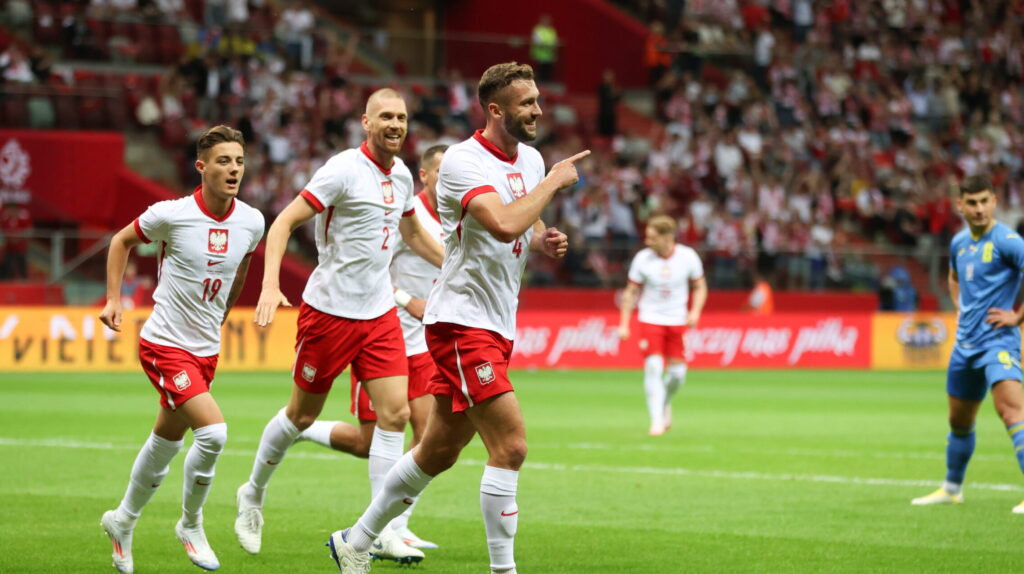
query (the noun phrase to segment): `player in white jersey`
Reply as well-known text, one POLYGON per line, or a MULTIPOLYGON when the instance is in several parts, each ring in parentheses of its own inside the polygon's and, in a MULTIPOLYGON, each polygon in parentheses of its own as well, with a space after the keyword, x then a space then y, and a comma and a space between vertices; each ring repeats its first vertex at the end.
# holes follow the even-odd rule
POLYGON ((630 337, 630 318, 639 298, 640 348, 644 355, 644 386, 651 423, 648 434, 655 436, 663 434, 671 425, 671 399, 685 380, 687 369, 684 353, 683 342, 686 327, 696 327, 706 301, 708 290, 701 261, 695 250, 676 242, 676 221, 669 216, 659 215, 648 220, 645 235, 645 247, 635 256, 628 272, 629 283, 623 292, 620 308, 619 336, 623 341, 630 337))
POLYGON ((220 565, 204 534, 202 508, 214 476, 216 462, 228 437, 223 415, 210 393, 220 346, 221 326, 242 291, 252 253, 265 232, 262 213, 236 199, 244 171, 244 141, 241 132, 221 125, 208 130, 198 141, 196 167, 203 181, 191 196, 156 203, 111 239, 107 264, 107 302, 99 317, 108 328, 119 332, 122 321, 121 285, 131 248, 141 243, 159 242, 159 282, 153 296, 155 305, 142 330, 139 345, 140 363, 160 396, 160 407, 153 431, 136 458, 125 495, 117 509, 105 512, 100 522, 113 544, 113 565, 120 573, 133 573, 132 536, 136 521, 168 472, 170 460, 183 448, 185 430, 192 428, 194 441, 184 461, 183 513, 174 530, 192 562, 207 570, 216 570, 220 565))
POLYGON ((438 186, 438 208, 445 235, 445 258, 439 278, 429 296, 424 320, 428 347, 438 370, 431 383, 436 402, 420 445, 403 456, 386 477, 383 488, 353 527, 333 533, 329 541, 333 558, 343 574, 361 574, 369 571, 368 552, 375 535, 417 498, 435 476, 452 466, 467 443, 479 432, 489 454, 479 490, 492 572, 515 573, 513 542, 518 514, 516 498, 518 471, 526 456, 525 429, 522 414, 507 373, 512 347, 519 285, 529 250, 542 252, 551 257, 563 257, 567 248, 566 236, 554 228, 545 228, 539 214, 558 190, 571 186, 579 180, 574 163, 589 154, 588 150, 556 164, 545 178, 541 154, 523 143, 536 138, 536 123, 541 111, 531 67, 507 62, 493 66, 483 73, 478 88, 479 100, 487 116, 486 127, 467 140, 449 148, 442 162, 438 186))
MULTIPOLYGON (((411 172, 397 155, 407 135, 408 112, 402 96, 392 89, 381 89, 370 95, 361 122, 368 139, 357 149, 349 149, 334 156, 315 173, 303 191, 279 214, 268 232, 263 286, 254 320, 261 328, 271 322, 279 305, 289 305, 279 286, 280 265, 292 230, 315 217, 318 264, 307 282, 299 312, 292 394, 288 405, 269 421, 263 432, 249 480, 238 488, 235 532, 244 549, 252 554, 260 551, 264 494, 272 474, 298 436, 318 418, 334 379, 350 364, 354 375, 363 381, 379 415, 369 450, 370 485, 379 482, 404 451, 404 428, 408 418, 407 384, 408 366, 388 268, 399 235, 419 255, 439 267, 444 254, 441 245, 425 232, 414 216, 411 172)), ((407 562, 421 561, 424 553, 405 546, 397 536, 382 536, 377 555, 407 562)))
MULTIPOLYGON (((408 396, 410 413, 409 420, 414 435, 408 448, 414 448, 422 437, 434 400, 429 390, 429 382, 435 371, 433 360, 428 353, 422 319, 427 297, 439 273, 439 269, 418 255, 404 241, 398 240, 390 271, 395 290, 395 298, 404 336, 409 370, 408 396)), ((358 427, 342 421, 317 421, 299 435, 301 440, 309 440, 330 448, 364 458, 368 456, 377 416, 367 392, 361 381, 352 376, 352 394, 351 411, 359 421, 358 427)), ((439 242, 443 241, 441 222, 437 212, 436 186, 440 163, 447 146, 435 145, 426 150, 422 156, 418 175, 423 188, 414 201, 416 217, 427 233, 439 242)), ((391 528, 406 544, 414 548, 438 548, 437 544, 419 538, 407 526, 414 507, 410 505, 408 509, 392 521, 391 528)))

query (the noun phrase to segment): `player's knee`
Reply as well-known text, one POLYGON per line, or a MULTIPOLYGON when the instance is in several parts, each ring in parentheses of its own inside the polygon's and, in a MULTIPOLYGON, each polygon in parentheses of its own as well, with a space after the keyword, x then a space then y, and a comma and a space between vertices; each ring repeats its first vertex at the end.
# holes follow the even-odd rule
POLYGON ((310 427, 317 419, 317 414, 296 412, 288 417, 290 421, 299 432, 303 431, 310 427))
POLYGON ((492 457, 503 467, 518 470, 524 462, 527 454, 527 444, 525 439, 517 438, 504 441, 496 448, 496 452, 492 453, 492 457))
POLYGON ((381 408, 376 411, 378 423, 379 426, 388 430, 403 430, 410 417, 410 411, 407 401, 403 403, 389 406, 390 407, 381 408))
POLYGON ((218 454, 223 451, 227 441, 227 427, 226 423, 219 423, 198 428, 193 432, 195 445, 207 452, 218 454))

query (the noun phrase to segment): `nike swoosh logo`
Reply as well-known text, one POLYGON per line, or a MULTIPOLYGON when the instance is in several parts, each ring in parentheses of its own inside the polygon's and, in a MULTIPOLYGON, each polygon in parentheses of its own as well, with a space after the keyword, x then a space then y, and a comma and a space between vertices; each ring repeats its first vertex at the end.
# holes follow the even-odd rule
POLYGON ((513 516, 518 514, 518 510, 510 513, 507 513, 503 511, 501 512, 501 516, 504 517, 508 517, 513 516))
POLYGON ((276 465, 280 462, 276 461, 268 461, 270 460, 266 461, 266 464, 271 465, 276 465))
POLYGON ((402 502, 407 505, 412 505, 414 502, 414 500, 410 498, 407 497, 403 499, 402 502))
POLYGON ((222 263, 225 261, 208 261, 207 264, 208 267, 211 266, 217 265, 222 263))
POLYGON ((385 211, 384 214, 386 216, 387 216, 393 213, 395 211, 393 210, 389 211, 385 211))
POLYGON ((204 486, 208 486, 211 484, 210 482, 204 483, 197 479, 195 482, 196 485, 204 486))
POLYGON ((150 485, 152 488, 156 488, 160 486, 160 483, 154 483, 150 485))
POLYGON ((383 546, 381 542, 378 540, 373 543, 373 547, 378 550, 383 550, 383 546))

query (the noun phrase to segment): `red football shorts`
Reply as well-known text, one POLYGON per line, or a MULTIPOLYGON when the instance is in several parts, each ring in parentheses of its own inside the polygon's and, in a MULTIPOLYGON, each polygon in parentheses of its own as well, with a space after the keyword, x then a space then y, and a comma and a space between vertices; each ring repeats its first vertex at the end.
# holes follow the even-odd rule
MULTIPOLYGON (((430 381, 435 371, 433 360, 428 352, 417 354, 408 357, 409 376, 408 381, 408 400, 412 400, 430 394, 430 381)), ((368 393, 360 381, 353 373, 351 380, 351 398, 350 411, 359 421, 376 421, 377 417, 368 393)))
POLYGON ((640 349, 644 356, 659 355, 667 359, 672 358, 685 360, 683 343, 686 325, 672 326, 657 325, 640 322, 639 327, 639 338, 638 342, 640 349))
POLYGON ((198 357, 182 349, 154 344, 140 338, 139 343, 139 359, 144 371, 161 396, 160 403, 164 408, 174 410, 196 395, 210 391, 212 384, 219 355, 204 357, 198 357))
POLYGON ((514 390, 507 373, 513 343, 492 331, 447 323, 438 323, 426 325, 426 341, 437 369, 430 383, 430 394, 449 396, 452 400, 452 412, 461 412, 488 398, 514 390))
POLYGON ((300 308, 297 325, 296 348, 296 357, 292 373, 295 384, 305 391, 316 394, 328 393, 335 378, 351 364, 354 376, 363 381, 392 376, 406 376, 408 372, 404 341, 396 309, 392 309, 380 317, 368 320, 349 319, 320 312, 304 302, 300 308))

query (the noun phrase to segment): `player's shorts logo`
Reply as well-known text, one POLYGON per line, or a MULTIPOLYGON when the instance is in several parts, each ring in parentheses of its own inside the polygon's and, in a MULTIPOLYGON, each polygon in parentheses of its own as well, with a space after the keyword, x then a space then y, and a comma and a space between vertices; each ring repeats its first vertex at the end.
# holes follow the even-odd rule
POLYGON ((302 376, 305 380, 309 382, 313 382, 316 374, 317 369, 309 364, 304 364, 301 372, 302 376))
POLYGON ((476 374, 481 385, 485 385, 489 384, 495 380, 495 374, 492 366, 490 362, 488 362, 476 367, 476 374))
POLYGON ((223 254, 227 253, 228 245, 228 229, 210 229, 208 239, 208 249, 210 253, 223 254))
POLYGON ((383 198, 384 204, 390 205, 395 202, 395 197, 394 195, 392 181, 388 180, 381 182, 381 187, 383 198))
POLYGON ((509 187, 512 194, 515 199, 519 199, 527 194, 525 183, 522 177, 521 173, 512 173, 506 175, 509 183, 509 187))
POLYGON ((183 391, 187 389, 191 386, 191 382, 187 372, 183 370, 177 374, 172 379, 178 391, 183 391))
POLYGON ((643 338, 638 341, 638 346, 642 352, 647 350, 649 346, 649 341, 645 338, 643 338))

